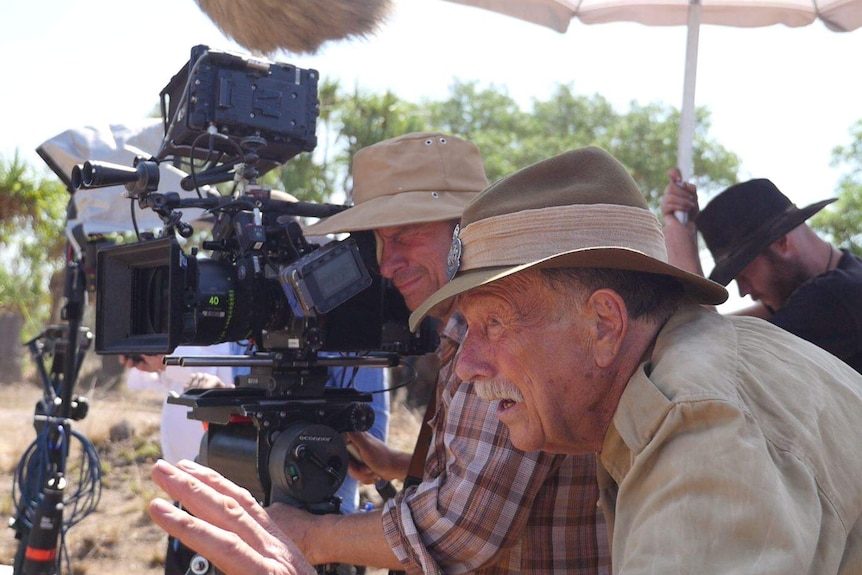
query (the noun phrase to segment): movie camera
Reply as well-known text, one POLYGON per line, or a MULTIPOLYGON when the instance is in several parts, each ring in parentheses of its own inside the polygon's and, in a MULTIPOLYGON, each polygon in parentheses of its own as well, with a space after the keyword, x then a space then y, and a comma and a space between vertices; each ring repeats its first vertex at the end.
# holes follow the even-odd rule
POLYGON ((161 93, 165 138, 155 157, 136 159, 132 167, 88 161, 74 168, 71 180, 76 189, 125 185, 125 195, 139 206, 157 213, 165 225, 157 236, 134 243, 103 248, 98 252, 95 348, 101 354, 160 354, 172 352, 179 344, 208 345, 221 342, 247 340, 254 342, 255 352, 233 357, 167 357, 165 363, 189 366, 226 365, 248 368, 250 373, 237 379, 236 389, 194 390, 169 401, 190 407, 190 417, 209 423, 199 459, 249 490, 262 502, 284 501, 322 514, 339 510, 333 496, 346 475, 348 456, 342 432, 367 430, 373 421, 369 393, 325 387, 329 367, 398 366, 400 356, 427 353, 437 345, 430 326, 413 335, 407 327, 408 311, 399 293, 378 274, 373 236, 368 232, 320 245, 307 241, 297 220, 301 217, 327 217, 346 207, 286 200, 280 194, 255 183, 260 174, 316 146, 315 125, 318 113, 317 72, 196 46, 187 65, 174 76, 161 93), (213 219, 212 238, 201 245, 213 255, 204 259, 195 249, 186 255, 177 237, 191 237, 192 227, 181 219, 184 208, 202 208, 213 219), (180 186, 194 197, 184 197, 177 191, 158 192, 160 162, 188 161, 188 175, 180 186), (234 181, 233 193, 208 197, 201 186, 234 181))

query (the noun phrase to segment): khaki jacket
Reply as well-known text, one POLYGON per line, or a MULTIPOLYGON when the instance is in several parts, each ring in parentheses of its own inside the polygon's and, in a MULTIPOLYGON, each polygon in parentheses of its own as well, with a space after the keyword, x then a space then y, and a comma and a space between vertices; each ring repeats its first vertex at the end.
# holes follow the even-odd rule
POLYGON ((845 574, 862 574, 862 376, 834 356, 764 321, 751 318, 732 318, 688 305, 674 315, 660 333, 650 358, 629 381, 599 455, 600 504, 608 519, 613 573, 636 574, 845 574))

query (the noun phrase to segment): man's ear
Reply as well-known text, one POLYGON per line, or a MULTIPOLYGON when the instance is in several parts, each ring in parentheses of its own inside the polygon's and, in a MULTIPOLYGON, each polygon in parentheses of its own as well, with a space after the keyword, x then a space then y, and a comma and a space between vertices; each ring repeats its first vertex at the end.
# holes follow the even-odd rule
POLYGON ((628 329, 628 318, 626 305, 621 296, 613 290, 607 289, 599 289, 592 293, 586 302, 585 309, 592 324, 593 347, 596 364, 600 367, 605 368, 611 365, 619 354, 622 343, 628 329))
POLYGON ((794 240, 789 232, 779 238, 769 245, 767 249, 771 249, 775 253, 780 256, 785 256, 794 244, 794 240))

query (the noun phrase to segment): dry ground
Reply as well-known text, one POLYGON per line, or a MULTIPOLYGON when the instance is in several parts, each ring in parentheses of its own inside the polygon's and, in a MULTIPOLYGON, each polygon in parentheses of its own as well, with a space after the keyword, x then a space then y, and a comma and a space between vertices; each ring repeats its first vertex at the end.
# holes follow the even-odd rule
MULTIPOLYGON (((126 391, 121 385, 111 391, 89 390, 90 412, 84 420, 73 423, 73 428, 82 432, 97 447, 102 463, 103 475, 101 499, 95 512, 68 531, 67 542, 73 573, 77 575, 115 575, 119 573, 142 575, 162 575, 166 536, 150 522, 145 510, 148 501, 161 493, 150 478, 150 468, 158 454, 158 430, 161 398, 126 391), (127 439, 111 440, 109 436, 111 428, 123 421, 132 432, 127 439)), ((14 470, 21 456, 35 437, 33 417, 35 403, 41 396, 40 390, 32 383, 0 387, 0 410, 4 428, 0 436, 0 512, 7 518, 13 517, 12 490, 14 470)), ((419 422, 417 414, 399 405, 393 407, 391 441, 397 447, 407 450, 412 448, 419 422)), ((11 565, 17 545, 13 530, 0 531, 0 565, 11 565)), ((365 491, 364 496, 379 501, 375 492, 365 491)))

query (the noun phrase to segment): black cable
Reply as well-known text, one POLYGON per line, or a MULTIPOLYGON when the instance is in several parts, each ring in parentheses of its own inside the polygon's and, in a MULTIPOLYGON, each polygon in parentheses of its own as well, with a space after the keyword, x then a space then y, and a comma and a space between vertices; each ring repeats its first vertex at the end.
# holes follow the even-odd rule
POLYGON ((68 551, 65 544, 65 536, 68 530, 95 511, 101 497, 101 462, 95 446, 82 434, 69 428, 68 423, 48 415, 39 431, 37 437, 24 453, 16 469, 13 485, 13 502, 18 512, 16 519, 18 529, 28 535, 33 528, 33 520, 43 495, 43 489, 49 479, 58 472, 58 451, 62 465, 69 473, 63 495, 63 518, 59 533, 58 548, 59 552, 58 575, 71 572, 68 551))
POLYGON ((135 234, 136 240, 140 241, 141 239, 139 228, 136 215, 135 205, 136 203, 134 199, 130 199, 130 217, 133 225, 133 229, 135 234))
MULTIPOLYGON (((64 525, 67 530, 81 521, 97 507, 101 492, 101 469, 100 458, 94 444, 82 434, 71 429, 67 434, 80 445, 77 462, 66 460, 66 468, 76 470, 73 477, 67 477, 67 490, 64 499, 64 525)), ((50 452, 63 448, 73 452, 73 443, 67 446, 56 444, 49 439, 51 432, 47 424, 21 458, 15 472, 15 481, 13 485, 13 501, 18 508, 35 509, 43 486, 50 475, 54 472, 55 464, 50 452)), ((29 520, 33 513, 25 513, 25 524, 28 528, 32 526, 29 520)))
MULTIPOLYGON (((397 390, 414 382, 418 379, 419 375, 415 367, 407 362, 403 362, 398 367, 407 367, 411 373, 410 377, 405 381, 399 384, 378 390, 367 391, 363 391, 364 393, 377 394, 384 393, 397 390)), ((353 388, 353 382, 357 371, 363 366, 351 366, 351 369, 342 369, 340 377, 340 381, 335 381, 337 387, 344 388, 353 388), (345 382, 348 372, 350 372, 350 378, 345 382)), ((361 357, 363 354, 360 352, 352 355, 357 355, 361 357)), ((336 353, 330 357, 340 357, 336 353)), ((377 368, 367 367, 367 369, 379 369, 377 368)), ((339 355, 344 358, 344 354, 339 355)))

